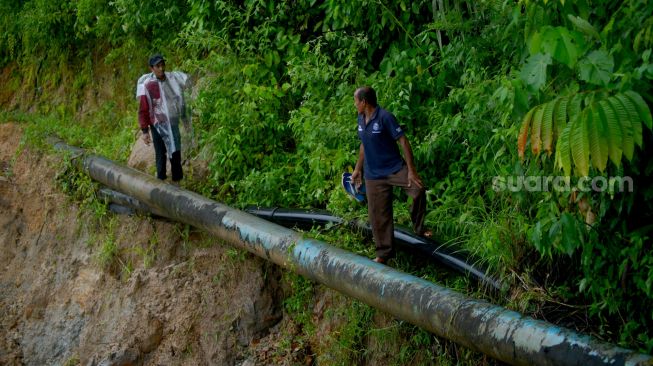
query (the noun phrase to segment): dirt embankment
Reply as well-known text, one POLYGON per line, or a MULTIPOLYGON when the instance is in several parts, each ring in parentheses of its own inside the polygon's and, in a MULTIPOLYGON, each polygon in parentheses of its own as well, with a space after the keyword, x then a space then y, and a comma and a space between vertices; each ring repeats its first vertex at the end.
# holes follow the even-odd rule
MULTIPOLYGON (((18 147, 22 134, 20 125, 0 122, 0 365, 75 365, 98 366, 149 365, 222 365, 230 366, 342 364, 352 345, 340 341, 346 326, 352 322, 352 300, 323 286, 312 286, 307 310, 312 329, 307 330, 284 310, 283 304, 295 291, 278 266, 221 242, 207 234, 179 223, 148 217, 107 214, 101 217, 88 209, 82 209, 57 187, 55 178, 62 166, 57 157, 18 147)), ((371 320, 379 330, 394 329, 392 340, 384 332, 372 332, 359 340, 349 339, 365 350, 364 354, 351 354, 359 365, 385 365, 398 354, 407 342, 393 317, 381 312, 374 312, 371 320)), ((408 364, 429 364, 431 355, 443 351, 439 345, 433 349, 425 349, 408 364)), ((136 167, 142 159, 153 159, 153 154, 136 143, 131 161, 136 167)))
POLYGON ((18 152, 21 130, 17 124, 0 123, 0 287, 0 365, 235 365, 246 364, 311 363, 308 350, 299 349, 269 351, 277 346, 278 333, 289 329, 281 304, 280 271, 276 266, 223 244, 208 236, 180 224, 144 217, 107 215, 101 220, 113 220, 110 225, 83 211, 55 186, 57 160, 28 149, 18 152), (116 248, 112 265, 102 265, 98 254, 112 245, 116 248))

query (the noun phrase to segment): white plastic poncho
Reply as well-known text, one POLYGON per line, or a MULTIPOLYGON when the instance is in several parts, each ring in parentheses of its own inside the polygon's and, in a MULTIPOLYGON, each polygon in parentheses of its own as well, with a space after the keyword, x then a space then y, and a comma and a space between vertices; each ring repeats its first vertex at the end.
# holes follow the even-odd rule
POLYGON ((175 71, 165 73, 166 77, 164 81, 157 79, 154 73, 148 73, 141 76, 137 82, 136 97, 139 101, 142 96, 146 96, 149 106, 150 122, 160 135, 166 146, 168 158, 171 158, 172 154, 180 149, 180 137, 173 133, 173 125, 178 132, 178 127, 180 120, 184 123, 185 129, 190 130, 190 117, 187 111, 183 91, 190 87, 190 79, 186 73, 175 71))

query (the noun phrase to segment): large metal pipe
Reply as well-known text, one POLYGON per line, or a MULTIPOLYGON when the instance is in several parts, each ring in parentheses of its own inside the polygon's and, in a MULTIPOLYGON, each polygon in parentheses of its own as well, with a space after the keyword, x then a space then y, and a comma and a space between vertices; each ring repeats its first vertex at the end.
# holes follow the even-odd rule
POLYGON ((374 262, 366 258, 316 240, 304 238, 294 231, 216 202, 197 194, 163 182, 136 170, 93 155, 80 155, 80 150, 57 142, 56 148, 71 151, 77 155, 76 159, 91 177, 107 186, 137 199, 171 218, 205 230, 230 243, 390 314, 471 349, 476 350, 513 365, 653 365, 653 358, 578 334, 570 330, 528 317, 481 300, 474 299, 427 281, 374 262))
MULTIPOLYGON (((499 291, 503 288, 500 281, 492 277, 483 269, 470 263, 474 260, 459 249, 454 249, 437 243, 430 239, 418 236, 407 229, 400 226, 395 226, 393 240, 397 247, 417 257, 431 259, 459 273, 472 278, 487 288, 499 291)), ((298 229, 309 230, 317 226, 324 226, 329 224, 338 225, 344 225, 351 228, 360 230, 368 237, 373 237, 370 225, 362 220, 356 220, 346 221, 324 210, 306 209, 293 209, 269 207, 248 206, 244 211, 248 213, 291 229, 298 229)), ((99 197, 109 203, 109 210, 119 214, 148 213, 161 216, 163 215, 132 197, 105 187, 99 190, 99 197)))
MULTIPOLYGON (((486 270, 471 264, 474 260, 460 249, 456 249, 437 243, 430 239, 419 236, 405 228, 395 224, 393 236, 393 240, 397 247, 420 257, 431 259, 455 271, 472 278, 487 287, 496 290, 502 290, 502 283, 488 274, 486 270)), ((370 224, 362 220, 347 221, 324 210, 304 209, 295 209, 251 206, 244 209, 246 212, 290 228, 310 229, 315 226, 331 224, 342 225, 362 230, 369 237, 373 236, 370 224)))

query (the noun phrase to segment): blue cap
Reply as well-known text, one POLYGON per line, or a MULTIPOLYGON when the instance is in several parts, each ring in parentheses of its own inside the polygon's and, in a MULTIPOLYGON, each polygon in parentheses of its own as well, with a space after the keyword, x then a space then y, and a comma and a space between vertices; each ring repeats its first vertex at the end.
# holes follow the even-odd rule
POLYGON ((161 62, 165 62, 165 60, 161 54, 155 54, 149 58, 149 64, 151 68, 161 62))

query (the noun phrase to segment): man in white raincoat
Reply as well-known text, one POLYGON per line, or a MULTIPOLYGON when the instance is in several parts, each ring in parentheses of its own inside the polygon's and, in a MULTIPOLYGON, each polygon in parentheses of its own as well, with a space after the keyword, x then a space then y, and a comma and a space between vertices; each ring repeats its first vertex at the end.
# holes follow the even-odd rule
POLYGON ((165 60, 162 55, 156 54, 149 58, 149 65, 152 72, 142 76, 138 79, 136 96, 139 101, 139 124, 142 131, 142 138, 145 144, 154 143, 155 156, 157 173, 157 178, 163 180, 167 179, 166 166, 166 159, 170 159, 171 165, 172 182, 177 184, 183 177, 181 161, 181 141, 179 127, 180 120, 187 126, 190 122, 186 112, 186 108, 183 91, 190 87, 190 79, 186 73, 175 71, 165 73, 165 60))

